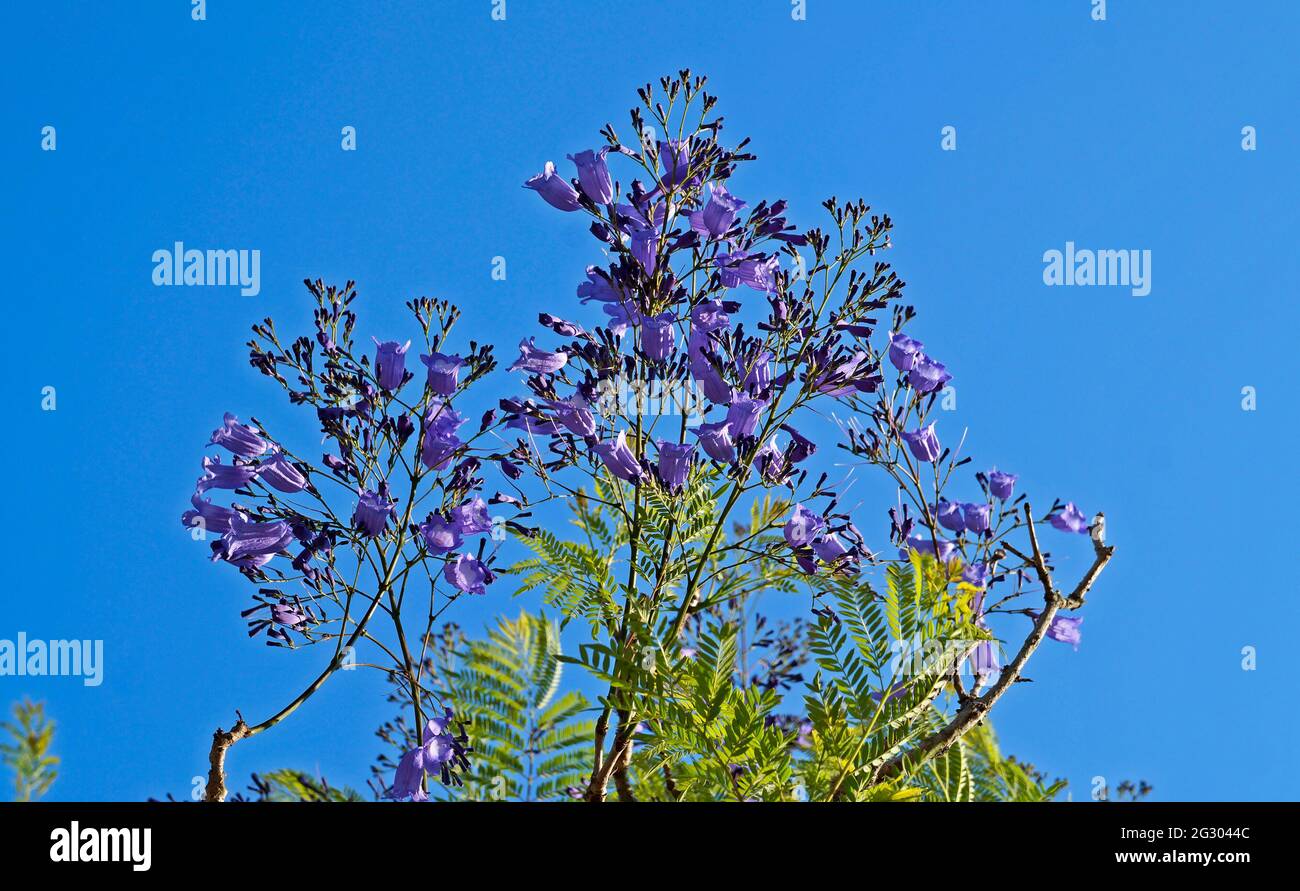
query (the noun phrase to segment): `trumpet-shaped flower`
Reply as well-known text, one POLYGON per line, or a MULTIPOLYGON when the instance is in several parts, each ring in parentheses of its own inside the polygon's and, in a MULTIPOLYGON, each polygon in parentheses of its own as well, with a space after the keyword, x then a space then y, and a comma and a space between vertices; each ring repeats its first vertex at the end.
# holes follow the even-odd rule
POLYGON ((486 566, 478 560, 466 554, 460 554, 453 560, 444 563, 443 576, 451 585, 461 592, 475 594, 485 594, 485 586, 489 579, 489 572, 486 566))
POLYGON ((213 432, 208 445, 220 445, 239 457, 248 459, 260 456, 269 447, 269 443, 252 427, 239 423, 236 416, 228 412, 224 414, 222 426, 213 432))
POLYGON ((569 182, 557 173, 553 162, 547 161, 542 172, 530 178, 524 183, 524 187, 536 191, 548 204, 559 210, 569 212, 578 210, 580 206, 579 196, 569 182))

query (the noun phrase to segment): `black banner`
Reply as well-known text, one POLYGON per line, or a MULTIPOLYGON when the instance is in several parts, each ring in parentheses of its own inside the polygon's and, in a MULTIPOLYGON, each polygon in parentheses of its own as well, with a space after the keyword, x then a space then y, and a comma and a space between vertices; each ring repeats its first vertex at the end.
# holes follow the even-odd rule
POLYGON ((187 876, 213 868, 252 878, 265 871, 272 875, 337 877, 339 870, 371 870, 383 876, 396 865, 436 864, 526 876, 543 864, 601 863, 606 867, 683 858, 674 869, 735 871, 750 863, 830 864, 847 854, 941 878, 949 866, 956 878, 972 862, 983 868, 1040 869, 1053 876, 1100 869, 1180 877, 1195 870, 1223 879, 1255 866, 1286 867, 1294 849, 1291 839, 1300 804, 1141 803, 886 805, 732 804, 692 805, 356 804, 37 803, 0 805, 0 852, 7 867, 58 873, 187 876))

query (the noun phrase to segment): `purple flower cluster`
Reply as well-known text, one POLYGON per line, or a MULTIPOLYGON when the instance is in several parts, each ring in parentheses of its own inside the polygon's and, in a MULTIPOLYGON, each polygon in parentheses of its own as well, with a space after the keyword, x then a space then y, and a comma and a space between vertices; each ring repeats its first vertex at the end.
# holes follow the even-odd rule
POLYGON ((256 606, 241 612, 243 618, 254 616, 248 623, 248 634, 251 638, 264 630, 268 636, 267 644, 273 646, 293 646, 293 641, 288 631, 305 632, 319 620, 310 607, 299 600, 291 600, 281 597, 274 600, 261 599, 266 596, 276 596, 277 592, 270 589, 262 589, 256 606))
MULTIPOLYGON (((576 292, 581 302, 600 305, 606 324, 593 330, 542 313, 541 324, 568 341, 549 348, 525 339, 512 370, 525 372, 532 398, 503 400, 509 427, 528 434, 511 454, 510 469, 525 463, 542 476, 572 464, 635 486, 653 484, 672 494, 680 493, 700 465, 764 486, 785 486, 799 502, 800 466, 818 446, 795 426, 794 411, 819 396, 841 399, 875 427, 864 432, 851 423, 849 451, 887 468, 926 519, 918 525, 903 503, 891 530, 903 561, 919 554, 960 568, 962 583, 981 594, 1003 577, 991 557, 1002 536, 1024 525, 1015 496, 1016 475, 997 470, 976 474, 984 497, 949 501, 940 491, 954 468, 967 462, 943 444, 929 409, 953 378, 946 365, 901 328, 913 315, 896 307, 887 343, 878 349, 871 344, 876 313, 900 295, 901 284, 890 274, 870 283, 852 279, 844 303, 823 324, 810 288, 801 297, 781 259, 803 246, 828 270, 826 237, 816 230, 798 233, 786 222, 784 201, 751 203, 733 192, 728 179, 745 156, 718 143, 719 126, 703 125, 693 133, 640 150, 620 144, 607 127, 608 146, 570 154, 575 178, 565 179, 551 163, 526 183, 552 207, 591 218, 590 230, 613 262, 588 269, 576 292), (656 379, 689 379, 703 397, 703 419, 689 427, 685 441, 645 434, 641 411, 591 410, 627 374, 656 379), (611 167, 615 159, 640 166, 624 190, 611 167), (768 305, 758 322, 745 323, 756 292, 768 305), (885 360, 897 373, 894 391, 883 389, 885 360)), ((851 572, 872 556, 848 517, 834 515, 835 495, 820 484, 792 509, 783 537, 802 573, 851 572), (819 495, 829 502, 821 513, 809 506, 819 495)), ((826 203, 839 224, 864 225, 854 244, 887 245, 888 221, 868 220, 866 205, 839 206, 826 203)), ((1072 503, 1050 513, 1050 525, 1069 532, 1087 531, 1087 522, 1072 503)), ((976 652, 977 675, 985 679, 996 669, 997 653, 989 642, 976 652)))
POLYGON ((889 357, 892 364, 901 372, 905 372, 908 385, 915 389, 917 393, 926 394, 936 391, 948 383, 952 378, 945 365, 932 359, 923 352, 924 344, 896 331, 890 334, 889 357))
POLYGON ((954 533, 968 532, 977 535, 981 535, 989 531, 992 508, 988 503, 952 502, 942 499, 931 508, 939 525, 954 533))
MULTIPOLYGON (((377 585, 393 584, 395 567, 382 573, 367 553, 371 542, 423 545, 417 557, 433 559, 451 592, 483 594, 495 577, 491 567, 496 552, 458 553, 466 538, 492 532, 472 437, 462 432, 466 421, 451 405, 466 385, 494 368, 490 347, 476 348, 466 356, 441 347, 458 313, 449 303, 423 298, 408 303, 430 347, 420 358, 427 371, 413 400, 406 390, 416 377, 406 368, 411 341, 375 339, 372 357, 354 354, 353 285, 340 289, 307 282, 317 302, 315 343, 306 336, 284 346, 269 323, 254 326, 251 363, 286 389, 292 403, 313 405, 325 440, 334 444, 317 469, 298 461, 260 429, 227 413, 208 443, 230 452, 229 462, 206 456, 183 525, 220 536, 211 544, 213 559, 232 563, 251 579, 299 580, 309 591, 302 597, 275 604, 263 600, 245 615, 258 614, 250 625, 279 643, 288 643, 288 632, 302 632, 319 620, 310 605, 328 601, 342 605, 337 591, 350 591, 351 583, 335 571, 338 543, 346 541, 358 567, 376 567, 377 585), (432 490, 448 508, 432 512, 421 526, 412 524, 409 504, 394 493, 389 481, 399 474, 411 487, 411 505, 432 490), (338 512, 325 493, 314 485, 330 478, 355 494, 338 512), (210 492, 225 489, 244 497, 246 504, 215 504, 210 492), (413 442, 414 454, 408 459, 404 451, 413 442)), ((477 437, 498 423, 491 412, 483 418, 477 437)), ((399 576, 419 563, 414 560, 403 563, 399 576)))
MULTIPOLYGON (((214 532, 213 559, 232 563, 251 579, 302 580, 306 595, 265 587, 248 616, 251 635, 266 632, 269 644, 293 646, 295 637, 324 640, 322 600, 338 604, 359 635, 375 609, 358 621, 347 581, 334 569, 347 544, 359 568, 372 567, 384 594, 416 566, 451 597, 487 593, 497 552, 489 503, 513 507, 512 530, 530 512, 525 473, 544 483, 548 497, 588 498, 558 473, 575 469, 596 479, 602 509, 619 514, 621 543, 639 566, 646 540, 667 559, 696 535, 718 551, 699 558, 665 644, 690 659, 695 650, 682 636, 706 561, 733 547, 813 586, 851 583, 880 562, 840 504, 840 485, 810 471, 819 423, 840 422, 848 453, 882 469, 899 485, 888 538, 903 560, 969 599, 969 620, 982 633, 967 657, 979 689, 1002 670, 987 614, 1021 593, 1029 562, 1006 566, 1007 535, 1042 522, 1069 533, 1087 533, 1090 524, 1075 503, 1056 503, 1042 520, 1032 516, 1013 474, 995 470, 975 474, 981 493, 963 501, 944 497, 965 441, 940 436, 931 412, 954 376, 907 329, 915 310, 898 304, 903 284, 883 262, 866 260, 890 246, 891 222, 862 203, 825 202, 834 227, 799 231, 787 219, 787 202, 733 194, 732 175, 752 155, 721 143, 722 118, 706 120, 714 100, 684 71, 668 92, 705 100, 696 125, 668 126, 671 113, 641 94, 657 130, 681 137, 625 146, 610 125, 601 132, 606 144, 572 153, 563 174, 551 161, 523 184, 549 207, 586 222, 606 261, 589 267, 575 290, 581 304, 599 308, 597 325, 539 313, 544 335, 523 337, 510 367, 528 392, 501 400, 474 425, 456 409, 464 389, 496 367, 486 346, 455 355, 445 345, 458 313, 447 303, 421 298, 409 304, 423 332, 422 379, 406 367, 412 340, 374 340, 373 354, 354 352, 353 285, 340 290, 308 282, 317 302, 314 337, 281 344, 270 322, 257 326, 250 362, 285 388, 292 403, 313 405, 329 449, 319 469, 296 460, 262 431, 228 414, 209 442, 229 451, 229 463, 206 457, 183 523, 214 532), (737 543, 719 535, 742 495, 789 514, 777 539, 771 512, 737 543), (694 408, 667 422, 647 406, 645 392, 688 388, 694 408), (501 470, 508 493, 482 497, 484 462, 501 470), (316 486, 326 481, 354 495, 338 514, 316 486), (257 507, 215 504, 208 493, 225 489, 260 502, 257 507), (696 520, 703 499, 715 499, 717 522, 696 520), (275 558, 292 558, 292 579, 275 558)), ((450 784, 467 765, 467 738, 448 710, 405 741, 389 797, 425 801, 429 776, 450 784)), ((1056 615, 1047 636, 1078 646, 1080 620, 1056 615)), ((877 702, 911 701, 911 680, 882 681, 877 702)), ((403 668, 418 724, 424 720, 417 674, 407 654, 403 668)), ((627 596, 662 596, 661 578, 627 596)), ((634 132, 650 132, 641 110, 632 111, 634 132)))
POLYGON ((594 332, 542 313, 542 325, 573 340, 550 350, 527 337, 511 370, 526 372, 536 400, 503 400, 508 426, 531 435, 519 454, 534 455, 542 450, 531 437, 552 437, 549 449, 571 464, 584 457, 614 478, 635 485, 654 480, 672 494, 683 489, 697 460, 708 458, 735 473, 749 467, 764 485, 788 485, 800 464, 817 449, 815 443, 775 417, 777 393, 800 383, 812 394, 844 395, 872 391, 881 383, 877 364, 862 350, 841 344, 842 328, 801 332, 789 300, 782 295, 781 246, 808 246, 809 240, 785 220, 785 201, 751 203, 731 193, 726 182, 743 155, 718 143, 716 128, 706 124, 688 137, 659 142, 652 151, 640 152, 617 143, 568 155, 577 177, 566 181, 551 162, 524 184, 555 209, 586 212, 594 221, 590 229, 616 261, 604 268, 590 266, 576 292, 582 303, 599 303, 608 321, 594 332), (640 376, 691 383, 702 393, 712 418, 690 429, 695 442, 650 438, 589 411, 634 366, 640 376), (739 288, 762 293, 771 311, 755 336, 732 318, 743 304, 732 292, 739 288), (635 178, 621 197, 609 165, 616 156, 639 164, 649 181, 635 178), (808 340, 778 371, 773 339, 790 334, 808 340), (677 277, 680 266, 710 271, 699 288, 677 277), (630 357, 622 353, 622 337, 635 331, 630 357), (564 396, 557 391, 564 384, 574 388, 564 396), (653 442, 658 460, 646 453, 653 442))
POLYGON ((443 578, 457 590, 463 593, 484 594, 486 586, 494 579, 493 573, 483 562, 467 554, 454 552, 461 547, 467 537, 492 532, 492 522, 488 514, 487 505, 481 497, 476 496, 446 512, 432 512, 417 529, 429 554, 437 556, 452 554, 443 565, 443 578))
POLYGON ((798 503, 782 530, 787 545, 794 551, 797 564, 804 573, 811 575, 818 571, 818 564, 840 571, 851 570, 867 553, 860 534, 847 518, 842 518, 838 525, 798 503), (847 546, 841 536, 849 540, 847 546))
POLYGON ((421 744, 405 753, 398 764, 392 787, 387 792, 388 797, 396 800, 425 801, 429 799, 424 783, 426 775, 433 775, 447 785, 457 780, 455 771, 468 768, 467 747, 468 739, 462 726, 455 735, 451 729, 454 722, 452 710, 446 709, 443 717, 429 719, 423 730, 421 744))
POLYGON ((225 413, 222 425, 211 436, 209 444, 225 448, 233 454, 232 463, 223 465, 219 456, 202 458, 203 473, 198 479, 191 499, 192 509, 182 514, 181 523, 188 528, 216 534, 221 537, 212 543, 213 561, 224 560, 242 569, 253 570, 270 562, 275 556, 288 553, 288 548, 296 539, 306 545, 316 537, 306 524, 296 527, 281 519, 265 519, 246 509, 216 505, 204 494, 213 489, 246 490, 258 481, 282 493, 293 494, 309 488, 307 478, 299 467, 289 461, 281 449, 254 427, 239 423, 236 415, 225 413), (260 461, 253 460, 269 452, 270 456, 260 461))

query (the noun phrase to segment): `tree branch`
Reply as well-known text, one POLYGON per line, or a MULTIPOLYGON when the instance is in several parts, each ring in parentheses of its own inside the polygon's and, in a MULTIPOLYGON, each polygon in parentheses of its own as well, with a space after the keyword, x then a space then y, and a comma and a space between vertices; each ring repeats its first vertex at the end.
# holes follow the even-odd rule
POLYGON ((213 740, 209 755, 210 768, 205 792, 204 801, 224 801, 228 791, 226 785, 226 775, 224 767, 226 752, 233 744, 249 735, 249 728, 237 711, 237 721, 230 731, 226 732, 219 728, 213 733, 213 740))
POLYGON ((1031 507, 1026 503, 1025 513, 1033 555, 1028 559, 1004 542, 1005 548, 1031 565, 1044 585, 1045 606, 1014 659, 1003 669, 995 683, 983 695, 971 698, 959 709, 949 723, 910 749, 892 758, 879 767, 870 778, 869 785, 873 786, 897 776, 910 766, 933 757, 941 756, 967 732, 982 720, 984 716, 1011 686, 1019 681, 1024 667, 1042 641, 1060 609, 1074 610, 1083 605, 1088 592, 1115 552, 1115 548, 1094 539, 1094 561, 1069 597, 1063 597, 1056 591, 1051 575, 1038 544, 1031 507))

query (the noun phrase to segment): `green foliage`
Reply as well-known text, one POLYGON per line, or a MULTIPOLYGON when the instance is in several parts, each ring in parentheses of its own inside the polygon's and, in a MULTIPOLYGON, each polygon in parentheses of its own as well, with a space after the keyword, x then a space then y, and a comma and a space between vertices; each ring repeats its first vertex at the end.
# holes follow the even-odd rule
MULTIPOLYGON (((988 739, 958 743, 937 759, 903 762, 885 778, 879 771, 947 722, 942 696, 952 690, 954 668, 988 632, 972 623, 969 589, 960 584, 959 570, 916 555, 911 564, 889 566, 881 593, 855 573, 819 576, 820 619, 806 631, 814 676, 806 683, 803 702, 811 729, 801 735, 797 719, 779 713, 781 695, 746 675, 740 640, 749 622, 744 603, 760 591, 795 591, 804 580, 797 570, 777 559, 744 560, 731 564, 683 546, 677 572, 638 568, 631 578, 679 580, 697 570, 706 581, 693 613, 693 638, 677 640, 671 599, 652 587, 650 596, 624 597, 608 569, 600 578, 609 608, 623 600, 617 623, 610 608, 592 626, 594 640, 561 660, 578 665, 610 690, 600 703, 614 715, 637 724, 629 777, 639 797, 684 800, 969 800, 998 791, 1015 800, 1053 795, 1013 761, 1002 760, 988 739)), ((735 527, 733 542, 758 555, 768 555, 785 546, 778 530, 790 505, 769 497, 752 505, 749 525, 735 527)), ((699 509, 692 494, 672 502, 647 490, 650 520, 642 529, 637 552, 653 556, 662 535, 699 509)), ((622 534, 611 534, 599 512, 584 503, 578 525, 591 532, 593 545, 584 559, 610 568, 622 534)), ((545 540, 531 568, 563 587, 562 546, 545 540)))
MULTIPOLYGON (((430 776, 430 796, 453 800, 553 800, 567 798, 567 790, 583 783, 594 725, 583 718, 590 704, 578 691, 560 692, 562 671, 559 629, 553 621, 522 611, 517 619, 503 618, 480 639, 469 639, 454 625, 445 626, 437 637, 429 639, 433 651, 424 664, 425 679, 421 707, 423 716, 440 713, 444 703, 454 707, 456 719, 465 722, 471 765, 461 785, 443 786, 430 776)), ((357 801, 363 796, 349 788, 333 788, 323 779, 295 770, 278 770, 254 776, 251 790, 260 801, 357 801)), ((401 716, 380 728, 378 735, 392 745, 394 757, 380 756, 372 786, 378 798, 390 783, 397 758, 417 744, 417 731, 401 716)), ((401 685, 391 699, 405 710, 411 707, 410 696, 401 685)))
MULTIPOLYGON (((424 664, 420 712, 424 716, 441 714, 444 708, 452 707, 456 721, 465 723, 470 766, 457 783, 443 785, 430 775, 430 796, 453 800, 552 800, 566 797, 567 789, 581 785, 591 746, 593 723, 584 718, 590 703, 577 691, 561 692, 562 667, 559 629, 554 621, 522 611, 517 619, 502 618, 480 639, 470 639, 454 625, 445 626, 431 642, 431 654, 424 664)), ((397 758, 417 744, 417 735, 403 715, 414 710, 404 683, 396 676, 397 692, 391 697, 404 714, 380 728, 378 735, 393 747, 393 756, 383 755, 373 770, 379 793, 390 783, 397 758)))
MULTIPOLYGON (((818 622, 799 630, 800 646, 781 636, 780 656, 755 660, 754 651, 773 642, 745 606, 760 591, 794 591, 801 582, 799 572, 774 559, 726 566, 715 556, 687 554, 670 573, 661 548, 673 527, 689 529, 699 498, 647 499, 636 550, 645 560, 619 570, 616 555, 631 554, 627 529, 607 519, 599 505, 618 498, 613 488, 598 487, 595 498, 577 500, 576 521, 588 542, 564 542, 542 530, 530 543, 538 557, 515 569, 568 617, 589 619, 593 640, 568 657, 561 650, 559 625, 529 612, 502 619, 481 638, 471 640, 453 625, 432 638, 422 674, 421 716, 450 707, 467 726, 470 766, 460 786, 431 782, 430 795, 449 800, 565 800, 588 788, 596 729, 588 702, 579 692, 561 690, 563 664, 576 665, 609 689, 597 705, 612 721, 604 741, 630 736, 631 756, 615 787, 642 800, 711 801, 1035 801, 1055 798, 1064 783, 1047 783, 1029 766, 1003 756, 987 723, 977 726, 940 755, 914 761, 901 757, 947 721, 945 694, 953 689, 954 667, 987 632, 973 624, 968 595, 949 568, 927 558, 889 566, 881 593, 858 575, 828 573, 817 578, 818 622), (681 636, 674 620, 676 593, 670 589, 625 596, 639 580, 689 577, 695 571, 708 580, 681 636), (805 657, 813 674, 803 685, 804 718, 782 713, 781 686, 791 686, 805 657), (881 775, 887 761, 899 768, 881 775)), ((357 794, 287 770, 264 777, 262 800, 351 800, 357 794)), ((790 505, 767 498, 753 506, 749 525, 733 528, 734 539, 761 553, 780 544, 780 520, 790 505)), ((415 725, 400 717, 379 732, 399 755, 416 744, 415 725)), ((403 713, 415 711, 400 679, 394 678, 403 713)), ((375 772, 386 781, 396 759, 384 758, 375 772)), ((708 486, 703 473, 691 485, 708 486)))
POLYGON ((50 754, 56 725, 45 717, 44 704, 26 700, 13 706, 14 723, 0 721, 0 728, 9 739, 0 743, 0 760, 14 772, 15 801, 24 802, 33 801, 46 793, 57 777, 58 757, 50 754))
POLYGON ((262 774, 253 774, 250 791, 256 795, 256 800, 264 802, 353 802, 364 800, 362 795, 348 787, 336 788, 331 786, 324 777, 316 777, 303 772, 286 769, 281 769, 262 774))
POLYGON ((471 773, 455 797, 483 800, 550 800, 563 797, 567 788, 581 783, 593 729, 592 722, 581 718, 588 708, 588 700, 576 691, 559 694, 562 672, 559 630, 554 622, 522 611, 517 620, 502 618, 485 638, 469 641, 460 660, 443 676, 442 695, 468 723, 471 773))
POLYGON ((737 683, 737 625, 727 624, 706 629, 699 637, 692 659, 681 658, 671 670, 671 683, 664 685, 665 696, 638 703, 638 712, 652 732, 643 735, 635 763, 640 776, 649 780, 649 785, 678 800, 781 800, 790 784, 792 765, 789 735, 770 719, 781 700, 775 690, 737 683))
MULTIPOLYGON (((1049 783, 1031 766, 1002 755, 993 729, 986 721, 964 735, 948 754, 959 750, 966 779, 964 788, 951 782, 953 775, 949 770, 945 775, 950 781, 944 794, 931 796, 932 788, 927 785, 927 800, 1010 801, 1028 802, 1053 800, 1066 786, 1066 781, 1059 779, 1049 783)), ((935 759, 926 766, 932 769, 940 759, 935 759)), ((933 769, 933 776, 940 777, 939 770, 933 769)))
MULTIPOLYGON (((620 543, 612 532, 599 503, 581 493, 574 499, 574 523, 585 535, 586 543, 563 541, 547 530, 540 529, 525 541, 537 556, 515 565, 510 572, 520 575, 518 593, 542 589, 544 604, 560 609, 565 624, 576 618, 584 618, 590 623, 593 636, 616 623, 618 586, 613 575, 614 555, 620 543)), ((610 494, 604 487, 599 487, 597 497, 603 501, 610 494)))
MULTIPOLYGON (((934 561, 915 559, 911 565, 890 565, 883 596, 853 576, 839 579, 831 592, 835 602, 835 616, 824 615, 808 634, 816 670, 804 701, 813 728, 811 752, 799 775, 808 795, 814 800, 895 798, 911 787, 912 776, 906 771, 878 789, 876 771, 918 739, 941 726, 944 716, 934 703, 948 685, 953 665, 964 653, 961 642, 982 636, 949 601, 948 580, 934 561)), ((951 789, 962 792, 962 765, 955 762, 941 768, 952 772, 951 789)))

